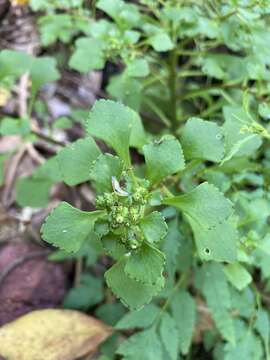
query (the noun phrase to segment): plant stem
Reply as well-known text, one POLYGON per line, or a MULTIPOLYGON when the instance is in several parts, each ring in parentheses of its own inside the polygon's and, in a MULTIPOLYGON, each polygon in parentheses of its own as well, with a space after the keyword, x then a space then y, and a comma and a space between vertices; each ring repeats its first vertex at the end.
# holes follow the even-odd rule
POLYGON ((224 89, 239 87, 242 87, 238 85, 240 84, 234 83, 227 83, 223 84, 215 85, 206 86, 206 87, 194 90, 187 91, 186 93, 178 97, 179 101, 184 100, 196 97, 205 96, 203 95, 208 95, 208 93, 214 90, 218 91, 224 89))
POLYGON ((148 98, 145 98, 145 102, 154 113, 158 116, 165 126, 169 128, 171 127, 171 123, 170 122, 167 118, 166 116, 163 112, 153 101, 148 98))
POLYGON ((184 71, 180 71, 177 75, 178 78, 188 77, 197 76, 205 76, 205 75, 202 71, 198 70, 186 70, 184 71))
POLYGON ((81 256, 80 258, 76 259, 75 264, 75 270, 74 283, 74 287, 79 287, 81 283, 81 276, 83 268, 83 260, 81 256))
POLYGON ((93 19, 96 19, 96 0, 92 0, 91 2, 91 6, 92 14, 93 19))
POLYGON ((167 194, 167 197, 173 197, 174 196, 168 188, 164 185, 162 187, 162 191, 163 191, 166 196, 167 194))
POLYGON ((178 58, 177 53, 175 49, 173 49, 170 54, 169 59, 169 84, 170 98, 170 102, 171 110, 170 108, 171 117, 172 131, 175 132, 177 128, 178 124, 177 119, 177 68, 177 60, 178 58))
POLYGON ((162 317, 162 316, 169 306, 175 294, 179 289, 184 287, 186 283, 189 273, 188 271, 184 271, 178 280, 175 284, 171 292, 166 301, 162 307, 160 311, 155 320, 155 323, 158 324, 162 317))

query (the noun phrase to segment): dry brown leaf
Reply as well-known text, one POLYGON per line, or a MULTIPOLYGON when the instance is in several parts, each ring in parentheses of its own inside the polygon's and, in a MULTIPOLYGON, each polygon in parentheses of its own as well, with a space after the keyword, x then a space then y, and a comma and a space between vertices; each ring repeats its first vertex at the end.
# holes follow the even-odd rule
POLYGON ((47 309, 49 310, 42 310, 34 311, 0 328, 0 355, 10 360, 73 360, 92 353, 96 351, 99 344, 105 340, 111 333, 111 329, 101 322, 78 311, 68 310, 47 309))

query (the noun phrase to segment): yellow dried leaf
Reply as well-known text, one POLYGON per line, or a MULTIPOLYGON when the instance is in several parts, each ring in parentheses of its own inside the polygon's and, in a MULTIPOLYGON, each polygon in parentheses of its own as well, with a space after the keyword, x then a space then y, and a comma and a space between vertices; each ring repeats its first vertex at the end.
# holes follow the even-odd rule
POLYGON ((23 6, 28 4, 29 2, 29 0, 10 0, 13 6, 23 6))
POLYGON ((4 88, 0 88, 0 107, 5 106, 9 98, 10 94, 8 90, 4 88))
POLYGON ((101 322, 91 317, 77 311, 69 310, 48 309, 35 311, 21 317, 10 323, 3 326, 0 330, 0 355, 10 360, 73 360, 92 353, 97 349, 98 345, 106 339, 112 332, 110 328, 101 322))

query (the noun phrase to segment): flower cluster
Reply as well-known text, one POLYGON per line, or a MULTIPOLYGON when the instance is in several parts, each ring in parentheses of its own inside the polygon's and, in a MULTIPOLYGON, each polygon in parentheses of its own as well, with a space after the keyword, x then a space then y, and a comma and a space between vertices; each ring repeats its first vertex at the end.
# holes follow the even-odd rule
POLYGON ((144 212, 147 201, 148 192, 146 188, 140 185, 132 194, 127 193, 127 196, 120 195, 114 191, 97 197, 96 204, 97 209, 106 210, 107 212, 108 220, 110 231, 120 236, 121 242, 129 249, 136 249, 143 241, 143 235, 138 225, 140 221, 144 216, 144 212))

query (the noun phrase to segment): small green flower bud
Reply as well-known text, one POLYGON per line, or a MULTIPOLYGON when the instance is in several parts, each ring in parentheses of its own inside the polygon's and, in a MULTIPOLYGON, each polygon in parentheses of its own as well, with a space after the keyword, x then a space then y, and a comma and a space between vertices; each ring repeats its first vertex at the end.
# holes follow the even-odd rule
POLYGON ((132 240, 130 243, 130 248, 134 250, 137 249, 139 244, 137 240, 132 240))
POLYGON ((96 199, 96 206, 97 208, 101 208, 105 207, 105 200, 103 196, 98 196, 96 199))
POLYGON ((105 193, 104 196, 105 202, 107 207, 111 207, 115 204, 115 200, 116 200, 114 196, 114 194, 110 193, 105 193))
POLYGON ((135 202, 139 202, 141 199, 141 194, 137 192, 133 194, 133 198, 135 202))
POLYGON ((144 204, 146 203, 146 199, 144 198, 147 196, 148 190, 141 186, 139 187, 138 187, 133 195, 133 200, 138 203, 144 204))
POLYGON ((129 213, 129 211, 128 207, 123 207, 122 211, 122 215, 125 217, 127 217, 129 213))
POLYGON ((124 221, 124 217, 120 215, 116 216, 116 222, 120 224, 122 224, 124 221))
POLYGON ((135 208, 131 208, 130 211, 130 216, 133 222, 134 220, 135 222, 139 220, 140 216, 140 214, 139 209, 135 208))

